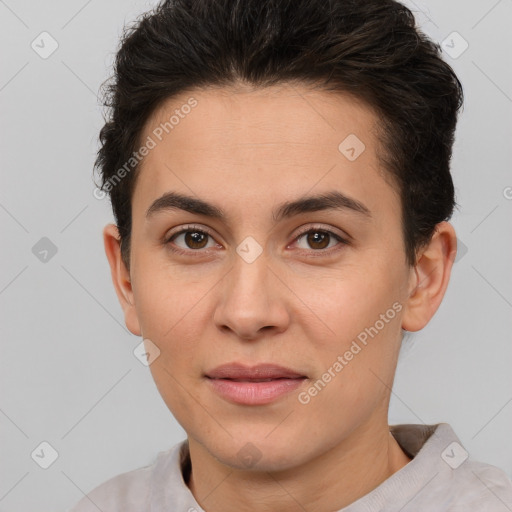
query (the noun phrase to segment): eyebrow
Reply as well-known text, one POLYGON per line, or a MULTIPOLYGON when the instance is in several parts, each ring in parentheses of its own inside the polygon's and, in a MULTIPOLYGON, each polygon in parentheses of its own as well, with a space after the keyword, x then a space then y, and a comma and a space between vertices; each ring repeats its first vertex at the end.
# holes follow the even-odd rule
MULTIPOLYGON (((326 210, 337 210, 348 211, 359 214, 364 218, 370 219, 372 216, 370 210, 361 202, 338 191, 331 191, 319 195, 303 197, 295 200, 282 203, 271 215, 275 222, 304 213, 326 210)), ((175 192, 167 192, 151 204, 146 213, 147 220, 158 212, 178 209, 194 214, 201 215, 221 220, 225 220, 227 216, 222 209, 201 199, 175 192)))

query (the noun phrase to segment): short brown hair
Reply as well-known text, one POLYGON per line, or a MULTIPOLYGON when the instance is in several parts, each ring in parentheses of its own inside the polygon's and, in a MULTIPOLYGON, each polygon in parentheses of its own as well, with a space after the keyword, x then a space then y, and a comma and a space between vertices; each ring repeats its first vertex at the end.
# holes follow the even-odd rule
POLYGON ((125 29, 115 61, 113 77, 107 82, 104 103, 108 109, 108 117, 100 133, 101 144, 95 164, 101 175, 103 189, 108 189, 121 240, 123 259, 128 267, 132 218, 131 201, 137 174, 137 165, 112 187, 112 178, 139 147, 141 131, 149 117, 162 102, 182 92, 209 86, 230 86, 240 81, 262 87, 287 82, 309 84, 321 89, 352 93, 373 108, 381 122, 381 162, 400 192, 404 246, 408 264, 415 265, 417 250, 430 241, 437 223, 450 218, 455 207, 454 188, 449 168, 458 112, 463 103, 462 87, 452 68, 442 59, 440 47, 416 28, 413 13, 395 0, 166 0, 125 29))

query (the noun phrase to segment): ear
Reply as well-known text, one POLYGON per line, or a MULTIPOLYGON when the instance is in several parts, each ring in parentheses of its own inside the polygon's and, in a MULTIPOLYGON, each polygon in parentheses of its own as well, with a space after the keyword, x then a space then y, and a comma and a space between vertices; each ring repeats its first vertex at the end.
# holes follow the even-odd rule
POLYGON ((110 266, 112 279, 117 296, 123 310, 126 325, 130 332, 138 336, 142 335, 135 306, 134 296, 131 283, 130 273, 126 267, 121 257, 120 238, 117 226, 113 224, 108 224, 103 231, 104 246, 107 258, 110 266))
POLYGON ((408 331, 418 331, 425 327, 438 309, 446 292, 457 250, 457 240, 454 228, 450 223, 443 221, 436 226, 435 232, 429 244, 419 253, 416 265, 411 270, 410 278, 409 295, 406 301, 402 321, 402 328, 408 331))

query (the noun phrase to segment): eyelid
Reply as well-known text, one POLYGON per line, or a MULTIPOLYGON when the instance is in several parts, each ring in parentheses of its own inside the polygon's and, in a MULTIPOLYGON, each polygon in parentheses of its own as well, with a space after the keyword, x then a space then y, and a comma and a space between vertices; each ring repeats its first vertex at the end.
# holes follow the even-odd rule
POLYGON ((320 231, 328 233, 334 235, 345 242, 349 243, 351 239, 350 234, 343 232, 340 233, 336 231, 335 232, 333 227, 320 224, 309 224, 304 227, 299 228, 299 232, 294 236, 294 241, 296 241, 298 237, 311 231, 320 231))
POLYGON ((209 229, 203 226, 198 225, 194 224, 186 224, 180 226, 176 231, 172 231, 170 234, 168 233, 165 234, 163 240, 168 241, 175 236, 183 233, 189 231, 196 231, 203 232, 213 237, 213 235, 209 229))
MULTIPOLYGON (((218 244, 213 234, 208 228, 201 226, 193 224, 189 224, 180 226, 177 230, 165 235, 162 240, 164 245, 170 245, 173 238, 187 232, 200 232, 205 234, 212 238, 218 244)), ((185 252, 189 253, 194 252, 204 252, 208 250, 191 250, 193 249, 188 250, 182 249, 178 247, 178 248, 172 250, 185 252)))
POLYGON ((294 237, 293 241, 285 248, 288 248, 299 240, 304 235, 311 232, 322 232, 326 233, 338 241, 338 244, 330 248, 317 250, 311 249, 298 249, 300 253, 309 258, 322 257, 328 257, 336 254, 346 246, 351 245, 352 237, 346 233, 340 234, 333 230, 330 226, 326 227, 319 224, 310 224, 300 230, 294 237))
MULTIPOLYGON (((299 252, 306 252, 318 256, 326 255, 339 250, 339 245, 349 245, 351 242, 351 236, 345 233, 341 234, 334 231, 332 227, 319 224, 308 224, 299 228, 299 232, 295 234, 291 243, 287 245, 287 248, 298 240, 302 236, 310 232, 321 231, 332 236, 340 243, 329 249, 313 250, 315 249, 307 250, 303 249, 299 252)), ((206 227, 193 224, 181 225, 178 230, 165 235, 163 239, 163 243, 170 246, 173 238, 189 231, 195 231, 203 233, 209 236, 218 244, 212 232, 206 227)), ((189 255, 195 253, 199 255, 209 252, 211 248, 205 249, 183 249, 179 247, 172 247, 171 250, 177 253, 189 255)))

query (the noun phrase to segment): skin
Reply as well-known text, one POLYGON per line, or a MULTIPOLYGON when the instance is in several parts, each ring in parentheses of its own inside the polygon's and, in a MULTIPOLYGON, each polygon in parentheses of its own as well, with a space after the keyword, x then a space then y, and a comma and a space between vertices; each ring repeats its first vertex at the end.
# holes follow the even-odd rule
POLYGON ((388 406, 403 330, 420 331, 437 311, 447 287, 456 251, 455 231, 449 222, 440 223, 429 245, 420 250, 415 267, 407 266, 401 228, 400 197, 378 161, 379 143, 375 135, 378 119, 368 106, 347 95, 324 92, 301 86, 281 85, 259 90, 240 85, 236 88, 195 90, 164 102, 145 124, 142 141, 192 95, 199 103, 142 161, 132 201, 133 220, 129 271, 121 260, 117 228, 111 224, 104 228, 104 242, 114 284, 130 332, 153 342, 162 351, 150 368, 162 398, 188 435, 192 472, 188 485, 199 504, 208 512, 254 511, 339 510, 366 494, 410 461, 388 430, 388 406), (272 403, 256 406, 231 404, 213 392, 203 374, 209 370, 233 360, 250 365, 263 362, 283 365, 309 377, 299 389, 272 403), (274 223, 271 213, 282 202, 335 189, 365 204, 372 214, 370 218, 345 209, 303 213, 274 223), (297 395, 318 380, 366 327, 372 326, 396 301, 403 307, 308 404, 299 403, 297 395), (161 211, 147 218, 146 211, 155 200, 168 191, 184 193, 215 204, 226 212, 226 221, 176 210, 161 211), (185 250, 185 256, 173 253, 164 239, 190 223, 212 234, 199 244, 187 243, 184 235, 174 239, 174 246, 185 250), (365 143, 365 151, 351 162, 337 148, 350 133, 365 143), (250 235, 264 250, 251 264, 238 255, 235 248, 250 235), (328 230, 352 241, 344 245, 332 237, 323 245, 297 233, 308 226, 315 232, 328 230), (249 443, 255 446, 259 459, 248 468, 238 453, 249 443))

